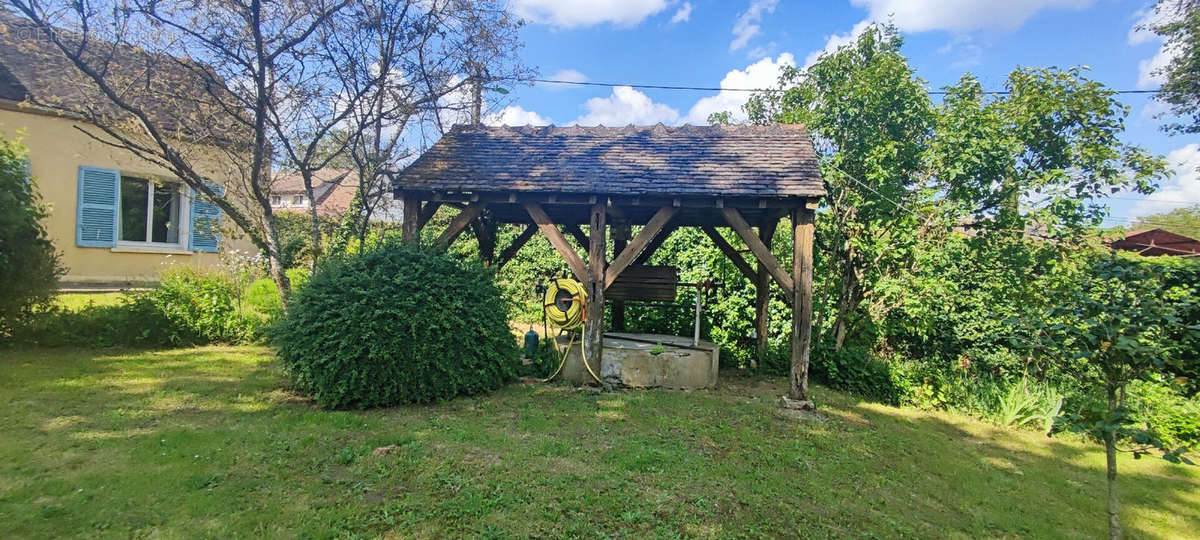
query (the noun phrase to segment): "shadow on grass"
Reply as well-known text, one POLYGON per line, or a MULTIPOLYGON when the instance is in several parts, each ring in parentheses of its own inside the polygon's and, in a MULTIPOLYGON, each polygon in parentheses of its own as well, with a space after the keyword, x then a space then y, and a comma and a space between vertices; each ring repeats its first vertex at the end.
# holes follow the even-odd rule
MULTIPOLYGON (((7 427, 0 448, 0 517, 16 536, 82 535, 102 531, 124 535, 196 536, 399 535, 690 536, 904 536, 1102 536, 1104 529, 1102 456, 1096 448, 998 428, 962 418, 868 404, 820 387, 814 389, 828 421, 797 421, 778 412, 774 401, 783 390, 782 380, 728 378, 720 390, 697 392, 635 391, 596 395, 560 386, 513 385, 492 394, 436 404, 362 412, 323 412, 286 389, 286 380, 267 349, 214 347, 171 351, 19 351, 0 360, 0 422, 7 427), (371 457, 372 448, 395 445, 386 457, 371 457)), ((1155 463, 1121 461, 1126 525, 1129 536, 1181 536, 1200 529, 1200 484, 1195 473, 1155 463)))

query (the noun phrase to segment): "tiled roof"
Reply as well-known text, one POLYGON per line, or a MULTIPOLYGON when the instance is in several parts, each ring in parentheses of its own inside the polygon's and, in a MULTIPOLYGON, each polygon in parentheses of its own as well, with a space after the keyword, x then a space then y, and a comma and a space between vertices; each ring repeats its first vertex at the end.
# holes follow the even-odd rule
POLYGON ((556 192, 643 196, 647 195, 753 197, 817 197, 825 194, 815 152, 807 130, 801 126, 694 126, 666 127, 661 124, 650 127, 487 127, 455 126, 409 167, 396 176, 395 188, 399 190, 556 192))
MULTIPOLYGON (((358 180, 353 171, 341 169, 321 169, 313 172, 313 191, 318 213, 324 216, 340 216, 348 210, 358 188, 358 180)), ((275 176, 270 187, 270 194, 282 196, 304 194, 303 178, 297 173, 283 173, 275 176)), ((303 210, 285 208, 280 211, 301 211, 303 210)))
MULTIPOLYGON (((121 45, 117 46, 92 38, 87 52, 89 62, 106 70, 109 83, 118 89, 120 97, 143 109, 165 129, 183 131, 194 136, 212 136, 227 142, 237 130, 237 121, 220 108, 203 105, 213 95, 207 89, 216 77, 211 71, 186 61, 121 45)), ((43 30, 30 20, 0 8, 0 99, 32 105, 85 119, 100 117, 129 117, 128 113, 114 105, 87 76, 80 71, 44 34, 43 30)), ((71 44, 79 39, 78 35, 56 29, 58 37, 71 44)))

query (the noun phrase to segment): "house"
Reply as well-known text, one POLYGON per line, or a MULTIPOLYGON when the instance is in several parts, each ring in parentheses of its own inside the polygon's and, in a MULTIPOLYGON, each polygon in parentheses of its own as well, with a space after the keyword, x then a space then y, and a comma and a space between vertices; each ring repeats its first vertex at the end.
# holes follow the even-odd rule
POLYGON ((302 212, 307 214, 310 208, 315 204, 318 214, 323 217, 340 217, 349 209, 358 187, 357 177, 354 171, 342 169, 321 169, 313 172, 313 200, 309 200, 301 174, 289 172, 276 175, 270 187, 270 205, 277 212, 302 212))
POLYGON ((1171 256, 1200 257, 1200 240, 1195 239, 1158 228, 1133 231, 1128 233, 1121 239, 1111 242, 1110 246, 1114 249, 1137 252, 1142 255, 1149 256, 1157 256, 1162 255, 1171 256))
MULTIPOLYGON (((73 104, 96 103, 96 87, 83 84, 80 73, 29 21, 0 10, 0 136, 21 140, 28 150, 29 169, 50 212, 44 223, 68 270, 62 281, 64 288, 125 286, 155 281, 165 262, 202 266, 219 265, 219 252, 225 249, 255 250, 249 241, 221 238, 221 212, 215 205, 200 198, 162 166, 96 140, 79 128, 86 127, 80 116, 69 114, 73 104), (51 101, 56 107, 37 105, 51 101)), ((217 179, 229 177, 217 171, 227 169, 218 165, 227 153, 200 144, 206 176, 217 179)), ((177 114, 175 109, 164 105, 154 110, 153 93, 138 96, 154 114, 177 114)), ((115 69, 125 69, 126 63, 116 62, 115 69)))

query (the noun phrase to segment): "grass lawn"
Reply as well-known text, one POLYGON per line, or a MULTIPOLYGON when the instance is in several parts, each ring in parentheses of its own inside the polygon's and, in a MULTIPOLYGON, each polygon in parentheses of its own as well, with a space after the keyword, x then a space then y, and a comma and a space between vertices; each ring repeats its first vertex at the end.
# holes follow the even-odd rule
POLYGON ((119 304, 124 297, 128 296, 123 292, 108 292, 104 293, 61 293, 56 296, 53 303, 70 311, 79 311, 90 305, 102 306, 115 305, 119 304))
MULTIPOLYGON (((281 371, 267 349, 214 347, 160 352, 0 350, 0 533, 1 537, 113 536, 211 537, 312 536, 565 536, 1044 537, 1095 538, 1105 535, 1103 455, 1095 446, 1003 429, 960 416, 873 405, 817 386, 814 394, 828 420, 796 421, 778 412, 774 401, 785 381, 727 378, 721 390, 692 392, 644 391, 598 394, 552 385, 513 385, 489 396, 370 412, 326 412, 288 391, 281 371), (396 444, 393 454, 374 458, 372 448, 396 444)), ((1200 470, 1149 459, 1120 461, 1127 536, 1178 538, 1200 535, 1200 470)))

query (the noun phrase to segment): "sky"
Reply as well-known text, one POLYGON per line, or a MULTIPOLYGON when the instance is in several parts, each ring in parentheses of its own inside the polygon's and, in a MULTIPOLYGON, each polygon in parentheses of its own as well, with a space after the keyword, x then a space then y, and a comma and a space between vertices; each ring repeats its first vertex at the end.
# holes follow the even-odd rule
MULTIPOLYGON (((520 32, 525 45, 520 57, 544 79, 612 83, 738 88, 772 87, 782 66, 810 64, 820 53, 850 41, 870 22, 892 21, 906 38, 902 51, 931 90, 955 83, 967 71, 978 77, 986 89, 1001 89, 1007 74, 1017 67, 1088 66, 1088 76, 1115 89, 1155 89, 1162 82, 1151 73, 1170 58, 1156 36, 1135 27, 1153 14, 1146 0, 510 0, 510 8, 529 23, 520 32)), ((711 112, 732 111, 735 120, 746 117, 741 109, 748 92, 663 90, 539 84, 513 87, 486 119, 492 125, 595 125, 704 124, 711 112)), ((1120 193, 1110 203, 1113 213, 1106 225, 1126 225, 1130 219, 1200 202, 1200 137, 1166 136, 1154 115, 1163 109, 1146 95, 1119 96, 1130 108, 1124 140, 1166 157, 1175 173, 1154 195, 1120 193)))

